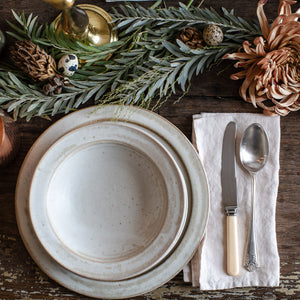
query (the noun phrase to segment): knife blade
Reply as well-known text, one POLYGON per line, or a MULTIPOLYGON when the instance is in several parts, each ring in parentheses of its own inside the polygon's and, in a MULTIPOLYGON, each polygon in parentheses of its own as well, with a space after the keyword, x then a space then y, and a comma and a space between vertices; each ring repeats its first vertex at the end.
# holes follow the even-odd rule
POLYGON ((227 231, 227 273, 232 276, 237 276, 239 273, 239 264, 238 245, 237 222, 237 201, 236 178, 236 159, 235 154, 236 132, 237 127, 235 122, 229 122, 226 127, 223 138, 222 155, 221 180, 222 188, 222 195, 223 203, 226 215, 227 231))

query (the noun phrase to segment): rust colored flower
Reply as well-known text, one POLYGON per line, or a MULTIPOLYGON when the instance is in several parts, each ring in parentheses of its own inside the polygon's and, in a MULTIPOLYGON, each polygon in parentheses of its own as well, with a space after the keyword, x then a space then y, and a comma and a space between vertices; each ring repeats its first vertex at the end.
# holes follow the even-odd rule
POLYGON ((239 52, 230 54, 226 54, 223 58, 228 59, 238 60, 234 67, 240 67, 245 69, 230 76, 232 80, 245 79, 240 89, 240 95, 245 101, 250 102, 256 107, 262 107, 266 115, 278 114, 283 116, 287 115, 290 111, 296 111, 300 109, 300 24, 299 20, 300 14, 300 8, 294 13, 291 12, 291 5, 297 1, 287 0, 281 0, 279 7, 279 14, 271 26, 269 26, 263 7, 267 0, 260 0, 258 4, 257 13, 263 36, 255 38, 252 46, 248 41, 244 41, 243 46, 239 52))

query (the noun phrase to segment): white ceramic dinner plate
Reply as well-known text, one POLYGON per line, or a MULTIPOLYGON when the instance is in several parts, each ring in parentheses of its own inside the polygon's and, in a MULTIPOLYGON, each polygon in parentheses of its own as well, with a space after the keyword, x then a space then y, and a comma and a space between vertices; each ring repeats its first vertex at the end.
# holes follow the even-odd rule
POLYGON ((121 122, 98 122, 74 130, 65 135, 50 147, 38 164, 31 183, 29 206, 32 223, 39 240, 51 256, 64 267, 77 274, 93 279, 114 281, 136 276, 152 268, 167 256, 177 243, 183 231, 188 211, 187 187, 183 176, 175 161, 165 148, 149 135, 129 126, 123 126, 121 122))
POLYGON ((133 297, 147 292, 157 288, 175 276, 186 265, 193 255, 203 236, 208 216, 209 197, 205 173, 196 151, 187 138, 172 124, 155 113, 135 107, 125 107, 120 110, 119 106, 107 105, 100 108, 91 107, 77 111, 59 120, 50 127, 40 136, 26 156, 19 174, 16 190, 16 214, 19 231, 26 247, 32 257, 39 266, 48 276, 69 289, 84 295, 98 298, 117 299, 133 297), (37 164, 48 148, 64 135, 77 128, 96 122, 111 120, 113 118, 117 118, 117 122, 125 122, 130 126, 134 126, 149 134, 167 148, 179 166, 186 180, 189 200, 189 212, 185 228, 182 237, 171 253, 159 264, 141 275, 120 281, 103 281, 86 278, 68 270, 56 262, 46 251, 37 238, 30 220, 29 211, 29 196, 31 180, 37 164))

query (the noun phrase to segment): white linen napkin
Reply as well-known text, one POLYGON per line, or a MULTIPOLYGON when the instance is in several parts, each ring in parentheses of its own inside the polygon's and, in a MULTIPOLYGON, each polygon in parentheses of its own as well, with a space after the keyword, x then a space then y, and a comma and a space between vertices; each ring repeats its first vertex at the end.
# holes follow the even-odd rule
POLYGON ((279 171, 280 129, 280 117, 270 117, 259 114, 241 113, 204 113, 193 116, 193 142, 198 151, 208 179, 210 198, 210 204, 209 217, 205 235, 195 255, 191 261, 184 269, 184 280, 189 282, 203 290, 227 289, 236 287, 259 286, 278 286, 280 273, 279 258, 277 247, 275 214, 277 193, 279 181, 278 175, 279 171), (240 269, 240 274, 236 277, 227 275, 226 270, 226 217, 222 203, 221 172, 221 157, 224 132, 227 125, 231 121, 235 121, 237 125, 237 154, 239 148, 240 140, 245 129, 252 123, 260 123, 268 134, 270 149, 270 156, 264 168, 256 174, 256 184, 255 223, 258 259, 260 267, 257 271, 249 272, 243 267, 243 262, 250 219, 251 199, 251 178, 248 172, 243 169, 237 155, 237 186, 238 208, 238 234, 240 269))

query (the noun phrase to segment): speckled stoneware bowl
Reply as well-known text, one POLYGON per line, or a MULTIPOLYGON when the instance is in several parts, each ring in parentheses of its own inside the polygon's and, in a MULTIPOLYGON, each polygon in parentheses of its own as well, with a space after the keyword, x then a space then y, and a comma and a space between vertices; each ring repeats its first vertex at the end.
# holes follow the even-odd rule
POLYGON ((117 122, 104 122, 88 125, 72 131, 61 138, 47 151, 38 164, 32 180, 30 195, 30 211, 32 223, 39 240, 49 254, 64 267, 82 276, 99 280, 121 280, 141 274, 152 268, 165 258, 177 243, 183 231, 187 217, 188 206, 187 189, 183 176, 175 161, 166 149, 149 136, 134 128, 123 126, 117 122))

